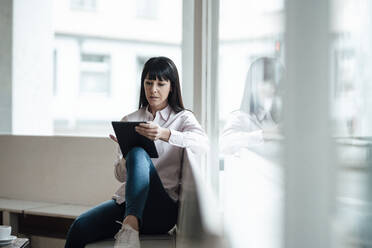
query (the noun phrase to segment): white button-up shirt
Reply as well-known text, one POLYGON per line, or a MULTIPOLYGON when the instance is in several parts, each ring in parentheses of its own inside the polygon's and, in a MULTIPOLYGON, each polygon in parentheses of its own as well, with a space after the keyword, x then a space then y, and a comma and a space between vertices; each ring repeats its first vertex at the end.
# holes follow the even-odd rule
MULTIPOLYGON (((154 165, 166 191, 174 201, 178 201, 178 190, 181 170, 182 150, 184 148, 190 148, 193 153, 199 154, 207 151, 209 146, 208 143, 208 139, 204 131, 191 111, 184 110, 176 114, 169 105, 165 108, 156 112, 155 119, 152 114, 149 112, 147 107, 144 107, 124 117, 123 117, 121 121, 152 121, 164 128, 168 128, 171 134, 168 142, 160 140, 154 141, 160 158, 151 158, 154 165)), ((115 193, 112 198, 119 204, 123 203, 125 199, 126 173, 125 159, 124 159, 119 146, 118 147, 117 161, 114 164, 114 174, 118 181, 123 183, 119 189, 115 193)))
POLYGON ((256 115, 251 115, 243 111, 239 110, 231 113, 228 119, 220 138, 220 147, 221 151, 224 155, 233 154, 237 152, 242 148, 248 148, 256 146, 261 144, 264 142, 263 133, 263 129, 272 129, 278 126, 275 122, 271 116, 270 112, 261 111, 256 115))

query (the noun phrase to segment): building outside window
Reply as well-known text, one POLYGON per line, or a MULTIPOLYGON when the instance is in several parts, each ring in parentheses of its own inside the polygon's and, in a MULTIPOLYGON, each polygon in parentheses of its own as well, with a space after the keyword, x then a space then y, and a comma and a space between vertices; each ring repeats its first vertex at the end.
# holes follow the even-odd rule
POLYGON ((62 1, 55 1, 55 41, 56 53, 54 75, 57 85, 52 108, 54 128, 54 134, 63 135, 105 136, 112 131, 111 121, 121 119, 124 115, 134 111, 138 108, 138 102, 140 82, 140 76, 144 64, 148 58, 155 56, 166 56, 173 59, 182 74, 181 54, 182 50, 182 1, 118 1, 110 0, 97 2, 99 1, 79 1, 66 0, 62 1), (74 9, 93 10, 99 7, 99 11, 92 14, 74 11, 74 9), (171 24, 168 29, 161 28, 165 23, 171 24), (66 3, 71 3, 71 9, 66 9, 66 3), (157 18, 149 23, 148 19, 157 18))
POLYGON ((110 97, 111 91, 111 79, 110 75, 111 71, 111 61, 109 56, 105 55, 85 54, 81 54, 80 78, 79 93, 80 96, 95 96, 93 95, 110 97))
POLYGON ((157 19, 158 17, 158 13, 159 1, 157 0, 138 0, 136 1, 137 7, 136 5, 137 13, 137 18, 147 19, 150 20, 157 19))
POLYGON ((71 9, 77 10, 92 11, 96 10, 97 0, 71 0, 71 9))

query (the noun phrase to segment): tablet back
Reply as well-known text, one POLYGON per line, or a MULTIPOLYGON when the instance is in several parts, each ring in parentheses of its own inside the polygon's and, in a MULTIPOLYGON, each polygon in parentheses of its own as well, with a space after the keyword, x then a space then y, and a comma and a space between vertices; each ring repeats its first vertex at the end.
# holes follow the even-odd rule
POLYGON ((139 123, 146 123, 144 122, 122 122, 112 121, 112 125, 118 141, 121 150, 124 157, 125 158, 128 153, 132 148, 136 147, 140 147, 144 149, 148 153, 151 158, 159 158, 154 141, 151 140, 141 135, 135 131, 135 126, 139 125, 139 123))

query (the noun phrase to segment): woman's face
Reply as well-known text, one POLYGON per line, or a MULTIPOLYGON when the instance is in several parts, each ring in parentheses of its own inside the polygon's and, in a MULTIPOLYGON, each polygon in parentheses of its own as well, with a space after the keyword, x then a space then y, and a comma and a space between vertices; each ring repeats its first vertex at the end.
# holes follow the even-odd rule
POLYGON ((267 111, 269 111, 271 108, 275 94, 275 88, 272 82, 267 81, 263 81, 257 84, 257 100, 259 105, 267 111))
POLYGON ((144 82, 144 87, 146 98, 152 110, 159 110, 167 106, 168 102, 168 96, 170 92, 171 88, 171 84, 169 80, 165 81, 158 80, 158 78, 155 79, 157 80, 150 80, 147 76, 144 82))

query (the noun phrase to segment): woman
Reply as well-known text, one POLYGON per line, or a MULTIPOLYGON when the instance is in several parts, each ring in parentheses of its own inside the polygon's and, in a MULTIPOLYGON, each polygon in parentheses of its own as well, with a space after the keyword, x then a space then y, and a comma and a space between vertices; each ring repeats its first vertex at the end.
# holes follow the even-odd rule
MULTIPOLYGON (((184 108, 181 95, 179 78, 176 66, 168 57, 155 57, 147 61, 142 72, 140 97, 138 110, 124 117, 121 121, 146 121, 135 128, 138 133, 154 141, 159 155, 158 159, 151 159, 144 149, 137 147, 132 149, 124 159, 118 146, 118 158, 114 165, 115 178, 123 183, 110 200, 102 203, 78 217, 71 226, 67 236, 66 247, 83 248, 85 244, 106 238, 115 237, 115 247, 140 247, 139 240, 139 233, 148 234, 161 234, 166 233, 177 223, 180 176, 182 149, 186 147, 197 153, 208 149, 208 141, 205 133, 192 113, 184 108)), ((117 142, 114 136, 110 134, 110 138, 117 142)))
POLYGON ((220 141, 220 147, 223 154, 231 154, 236 152, 243 147, 248 148, 263 143, 265 140, 280 137, 278 126, 280 122, 281 98, 281 83, 284 71, 283 67, 277 58, 262 57, 255 60, 250 67, 247 75, 244 93, 240 108, 239 110, 232 112, 224 128, 220 141))

